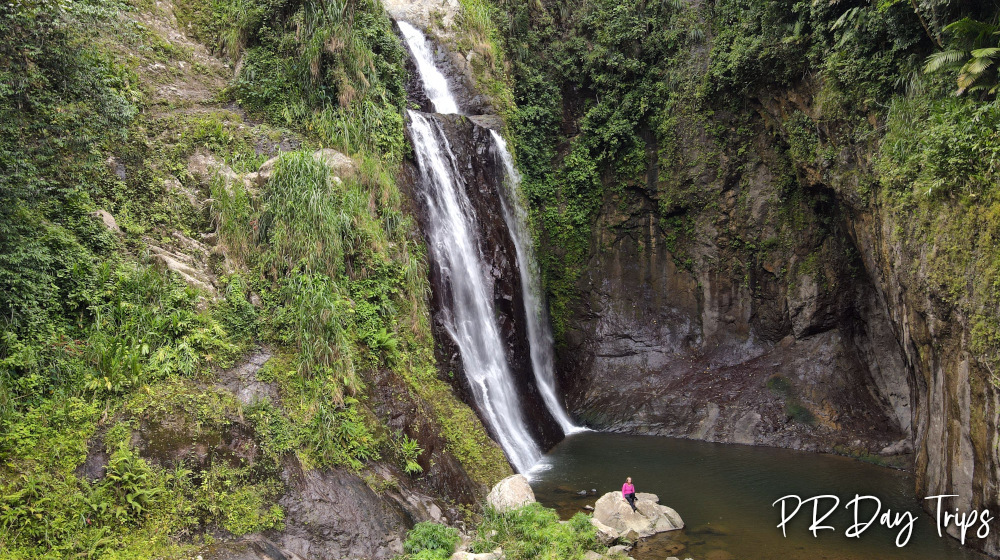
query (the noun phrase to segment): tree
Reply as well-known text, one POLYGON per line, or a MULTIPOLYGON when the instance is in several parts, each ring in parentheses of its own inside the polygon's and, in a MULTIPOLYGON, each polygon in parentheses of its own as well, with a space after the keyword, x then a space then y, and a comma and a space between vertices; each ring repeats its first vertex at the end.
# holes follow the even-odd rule
POLYGON ((943 31, 953 37, 948 49, 935 53, 928 57, 924 71, 928 73, 946 69, 958 69, 956 96, 966 93, 984 92, 988 95, 994 95, 998 89, 998 77, 996 63, 1000 58, 1000 26, 971 19, 967 17, 947 25, 943 31))

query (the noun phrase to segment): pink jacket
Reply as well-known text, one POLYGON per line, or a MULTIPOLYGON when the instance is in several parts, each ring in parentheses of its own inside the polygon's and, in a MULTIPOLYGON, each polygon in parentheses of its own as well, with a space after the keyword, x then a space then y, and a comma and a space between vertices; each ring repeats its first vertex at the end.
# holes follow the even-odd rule
POLYGON ((635 490, 634 485, 631 484, 626 482, 625 484, 624 482, 622 489, 622 493, 623 497, 627 496, 627 495, 635 492, 635 490))

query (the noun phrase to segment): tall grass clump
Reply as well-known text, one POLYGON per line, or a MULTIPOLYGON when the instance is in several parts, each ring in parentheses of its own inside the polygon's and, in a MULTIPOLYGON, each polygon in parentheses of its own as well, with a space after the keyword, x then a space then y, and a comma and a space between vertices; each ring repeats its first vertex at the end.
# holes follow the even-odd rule
POLYGON ((489 507, 484 513, 484 517, 477 529, 477 537, 472 546, 472 550, 479 553, 492 551, 499 547, 503 549, 506 557, 512 560, 555 559, 582 559, 587 551, 601 549, 595 530, 586 514, 578 513, 571 518, 568 523, 561 523, 556 512, 537 503, 533 503, 524 507, 501 513, 489 507))
POLYGON ((380 3, 374 0, 294 0, 287 2, 250 3, 245 0, 219 0, 208 8, 187 4, 188 19, 198 36, 219 37, 218 49, 239 64, 239 72, 230 91, 244 108, 275 123, 306 130, 324 144, 352 154, 367 152, 394 160, 402 157, 405 146, 402 110, 405 100, 405 51, 392 30, 392 24, 380 3))
POLYGON ((422 522, 417 524, 408 533, 403 547, 406 554, 405 558, 412 560, 446 560, 451 557, 460 539, 457 529, 433 522, 422 522))

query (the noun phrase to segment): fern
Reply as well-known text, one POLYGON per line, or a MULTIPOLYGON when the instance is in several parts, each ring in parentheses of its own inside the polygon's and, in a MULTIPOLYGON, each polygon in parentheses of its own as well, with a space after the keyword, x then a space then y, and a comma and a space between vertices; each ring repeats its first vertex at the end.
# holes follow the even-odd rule
POLYGON ((978 21, 968 18, 964 18, 945 27, 943 31, 952 36, 952 48, 934 53, 927 58, 924 69, 928 73, 948 69, 957 69, 956 83, 958 88, 954 94, 961 95, 967 93, 984 92, 988 95, 996 94, 998 75, 994 63, 1000 56, 1000 29, 997 25, 978 21))

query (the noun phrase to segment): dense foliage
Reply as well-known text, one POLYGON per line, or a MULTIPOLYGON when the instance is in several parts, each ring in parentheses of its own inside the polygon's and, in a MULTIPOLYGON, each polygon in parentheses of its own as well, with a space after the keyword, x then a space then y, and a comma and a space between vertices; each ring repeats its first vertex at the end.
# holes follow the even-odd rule
POLYGON ((262 2, 243 0, 209 3, 184 0, 185 13, 183 20, 191 23, 201 40, 237 62, 239 71, 231 92, 244 108, 274 121, 314 131, 324 142, 352 153, 360 150, 400 157, 403 151, 403 123, 401 109, 405 101, 403 60, 404 50, 391 30, 391 23, 376 0, 273 0, 262 2))
POLYGON ((477 528, 477 537, 471 546, 474 552, 487 552, 502 548, 506 557, 512 560, 548 559, 582 559, 588 551, 602 549, 588 515, 581 513, 576 514, 567 522, 562 522, 554 510, 544 507, 535 502, 521 508, 501 513, 488 508, 477 528))
MULTIPOLYGON (((238 69, 225 91, 197 107, 178 97, 154 102, 173 77, 212 76, 195 55, 165 40, 146 16, 158 9, 147 1, 29 0, 0 6, 0 431, 0 549, 9 558, 169 556, 219 530, 236 535, 282 526, 280 461, 294 453, 304 465, 363 470, 377 460, 417 477, 429 463, 414 434, 390 430, 372 405, 371 376, 388 370, 403 380, 402 398, 426 408, 451 453, 477 482, 491 483, 507 472, 506 463, 468 407, 459 402, 435 369, 428 319, 425 254, 393 178, 404 155, 404 52, 376 0, 178 0, 173 11, 184 28, 238 69), (262 456, 254 465, 224 459, 196 465, 141 453, 132 435, 178 419, 191 428, 190 438, 208 442, 231 429, 246 429, 262 456), (215 235, 221 251, 212 255, 219 293, 193 288, 153 263, 149 250, 201 234, 215 235), (219 375, 262 343, 276 354, 257 375, 281 396, 246 406, 215 384, 219 375), (210 151, 235 172, 206 186, 187 171, 188 157, 210 151), (273 163, 271 179, 261 186, 242 180, 286 141, 293 149, 273 163), (350 170, 335 173, 312 155, 318 148, 334 148, 350 156, 350 170), (86 458, 105 457, 104 471, 87 473, 86 458), (113 216, 120 231, 105 226, 100 210, 113 216)), ((803 225, 798 208, 827 194, 806 193, 799 179, 807 171, 833 184, 847 153, 876 153, 872 164, 849 170, 857 196, 884 209, 900 224, 893 239, 934 246, 926 287, 968 316, 976 356, 1000 363, 1000 283, 976 279, 1000 279, 1000 222, 996 15, 978 3, 946 0, 837 2, 721 0, 701 3, 538 0, 465 0, 453 46, 471 55, 472 72, 512 129, 527 196, 542 243, 542 265, 557 335, 565 333, 602 209, 612 211, 628 194, 649 197, 679 267, 693 266, 686 252, 698 215, 717 202, 694 171, 749 168, 758 162, 753 139, 770 133, 783 148, 778 176, 789 225, 803 225), (809 95, 814 111, 795 110, 766 125, 758 116, 763 103, 790 93, 809 95), (694 156, 685 150, 698 130, 716 147, 694 156)), ((547 509, 529 508, 506 516, 487 511, 477 550, 503 546, 509 557, 576 557, 592 546, 592 531, 581 517, 562 525, 547 509)), ((420 527, 411 539, 414 555, 439 555, 453 538, 446 530, 420 527)), ((753 255, 783 240, 737 239, 732 266, 755 267, 753 255)))
POLYGON ((452 555, 460 538, 457 529, 432 522, 422 522, 416 524, 412 530, 408 532, 406 541, 404 543, 404 551, 409 559, 416 560, 448 560, 452 555))
MULTIPOLYGON (((918 237, 932 239, 941 231, 930 216, 948 209, 964 191, 979 217, 963 221, 965 236, 983 241, 964 257, 942 261, 939 272, 956 285, 971 266, 985 275, 993 271, 991 207, 995 200, 993 104, 986 85, 968 99, 952 100, 947 82, 954 79, 969 89, 993 81, 995 11, 977 3, 957 1, 819 2, 725 0, 711 3, 598 1, 582 4, 556 1, 507 1, 505 25, 515 81, 517 118, 512 121, 524 186, 543 245, 542 266, 557 338, 561 338, 581 289, 576 283, 601 236, 596 233, 598 217, 611 215, 630 199, 649 200, 656 205, 667 245, 679 266, 691 268, 690 246, 699 216, 718 203, 705 181, 741 181, 739 172, 762 163, 755 144, 766 133, 785 146, 784 160, 766 162, 781 189, 787 231, 826 230, 831 226, 802 211, 818 193, 801 186, 803 175, 814 174, 832 186, 849 174, 862 197, 885 193, 904 215, 919 203, 927 216, 918 237), (844 153, 878 153, 880 143, 885 149, 875 168, 846 169, 844 153), (790 97, 806 101, 774 121, 758 118, 765 109, 790 97), (924 74, 929 55, 941 62, 938 73, 924 74), (923 134, 911 134, 918 121, 923 134), (715 147, 704 145, 703 132, 715 147)), ((730 241, 733 273, 747 277, 762 253, 798 242, 780 238, 745 238, 730 241)), ((961 301, 970 315, 982 316, 999 301, 991 288, 976 287, 976 297, 961 301)))
MULTIPOLYGON (((21 1, 0 7, 0 245, 0 550, 8 558, 139 558, 176 556, 221 534, 239 535, 282 526, 285 515, 275 501, 285 490, 278 477, 283 459, 294 454, 305 467, 341 467, 363 473, 376 460, 416 478, 430 464, 415 434, 391 430, 374 411, 368 380, 378 371, 392 371, 405 381, 395 398, 416 402, 475 481, 491 483, 509 470, 473 413, 437 375, 428 323, 424 252, 393 179, 403 153, 403 50, 378 2, 176 2, 173 12, 189 31, 241 69, 226 91, 199 93, 218 76, 221 91, 227 77, 197 53, 164 39, 165 21, 152 3, 21 1), (260 344, 275 354, 257 376, 279 396, 245 405, 217 384, 220 376, 260 344), (154 258, 153 247, 180 250, 203 241, 216 244, 210 260, 219 293, 186 284, 154 258), (173 456, 169 449, 196 441, 211 450, 235 433, 260 453, 252 461, 213 452, 203 459, 173 456), (233 177, 258 169, 278 143, 300 148, 277 161, 271 181, 261 190, 233 177), (189 157, 210 153, 233 172, 208 185, 190 171, 189 157), (311 156, 322 145, 350 154, 351 170, 337 173, 311 156), (264 122, 244 121, 241 108, 264 122), (164 426, 183 426, 180 436, 164 426), (159 447, 142 447, 152 437, 159 447)), ((377 492, 388 483, 369 477, 377 492)))
MULTIPOLYGON (((608 549, 601 545, 588 515, 579 512, 567 521, 561 521, 556 512, 537 503, 501 513, 488 507, 474 529, 475 538, 471 544, 471 550, 475 553, 489 553, 501 548, 505 557, 514 560, 578 560, 584 558, 588 551, 599 551, 602 555, 608 549)), ((399 560, 445 560, 451 557, 460 538, 456 530, 432 522, 418 523, 407 536, 404 546, 405 553, 399 560)))

